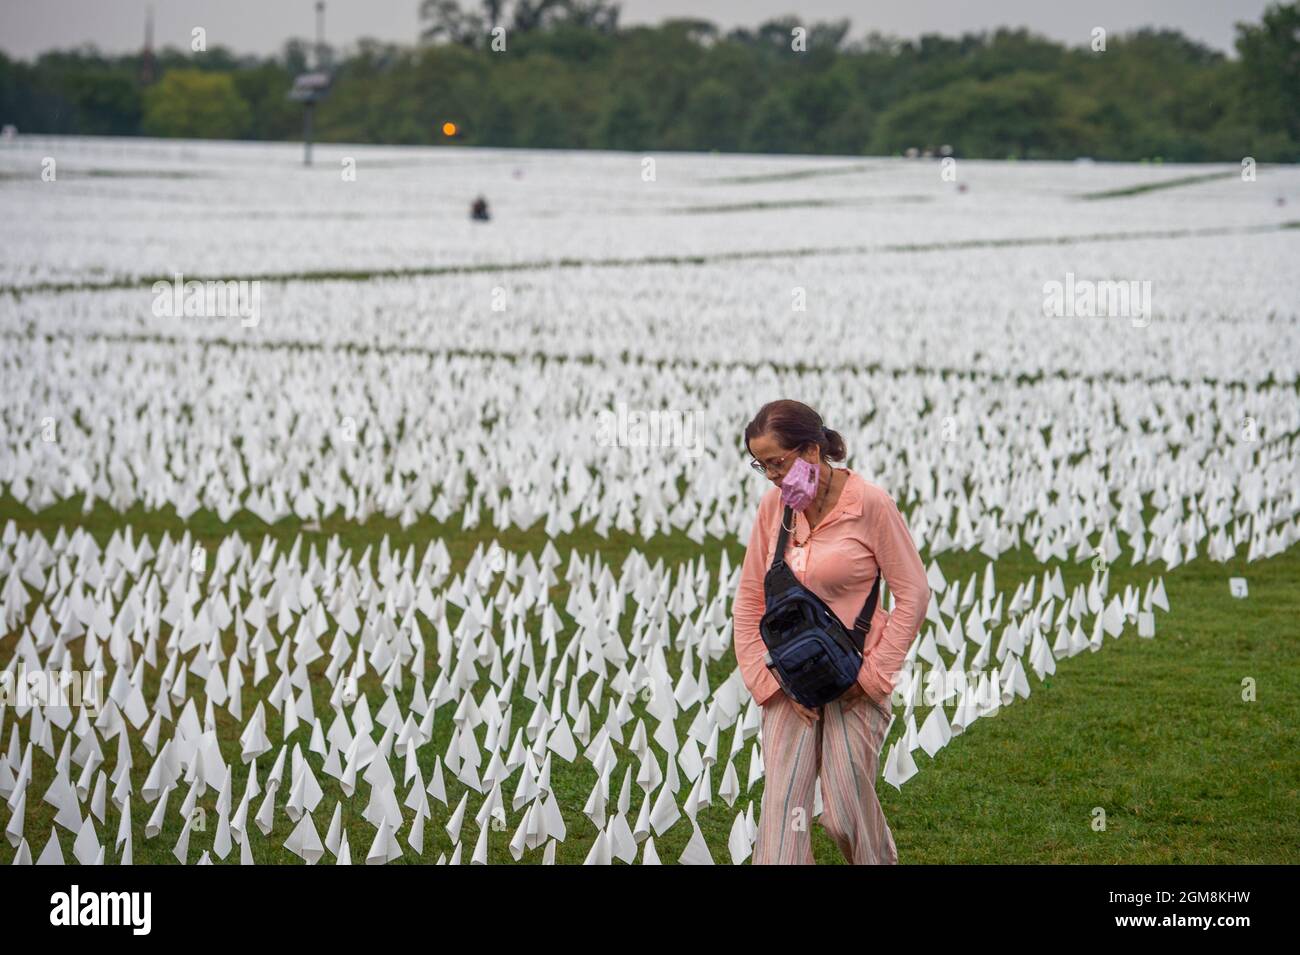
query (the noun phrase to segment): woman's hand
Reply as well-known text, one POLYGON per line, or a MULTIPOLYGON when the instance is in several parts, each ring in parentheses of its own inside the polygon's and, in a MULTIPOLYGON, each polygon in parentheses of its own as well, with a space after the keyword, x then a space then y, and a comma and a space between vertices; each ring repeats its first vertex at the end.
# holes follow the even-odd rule
POLYGON ((859 683, 855 682, 837 699, 843 704, 848 704, 858 699, 867 696, 859 683))

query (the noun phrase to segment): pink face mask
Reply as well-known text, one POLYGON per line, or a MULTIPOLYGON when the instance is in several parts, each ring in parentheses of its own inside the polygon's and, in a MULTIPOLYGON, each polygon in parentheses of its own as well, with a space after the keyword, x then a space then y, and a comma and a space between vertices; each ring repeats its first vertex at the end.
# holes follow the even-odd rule
POLYGON ((804 458, 798 458, 781 483, 781 502, 799 512, 804 511, 814 498, 818 482, 818 469, 804 458))

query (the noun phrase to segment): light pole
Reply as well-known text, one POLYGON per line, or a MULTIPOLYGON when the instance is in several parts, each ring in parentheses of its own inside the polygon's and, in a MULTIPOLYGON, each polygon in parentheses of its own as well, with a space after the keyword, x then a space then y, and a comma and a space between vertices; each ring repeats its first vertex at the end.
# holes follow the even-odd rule
POLYGON ((304 103, 304 166, 311 166, 311 152, 314 108, 329 92, 331 81, 330 75, 324 64, 324 43, 323 36, 325 3, 321 0, 315 3, 317 35, 315 54, 315 71, 303 73, 296 77, 294 85, 289 94, 289 99, 304 103))

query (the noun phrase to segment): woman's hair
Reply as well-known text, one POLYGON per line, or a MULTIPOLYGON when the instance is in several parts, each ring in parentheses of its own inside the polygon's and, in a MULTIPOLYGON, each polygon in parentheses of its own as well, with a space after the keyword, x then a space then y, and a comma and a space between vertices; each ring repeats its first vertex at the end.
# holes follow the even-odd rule
POLYGON ((810 444, 817 445, 821 450, 822 456, 829 461, 841 461, 845 459, 846 449, 843 438, 838 432, 825 428, 819 414, 806 404, 792 399, 781 399, 764 404, 746 427, 744 433, 745 445, 748 451, 751 439, 767 433, 771 433, 784 448, 802 450, 810 444))

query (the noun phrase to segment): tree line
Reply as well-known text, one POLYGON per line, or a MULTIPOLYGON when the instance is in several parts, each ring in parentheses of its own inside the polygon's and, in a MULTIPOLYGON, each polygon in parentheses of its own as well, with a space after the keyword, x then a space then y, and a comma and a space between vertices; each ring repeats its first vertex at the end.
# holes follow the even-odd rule
POLYGON ((92 47, 44 53, 28 63, 0 55, 0 121, 23 132, 271 140, 293 140, 301 135, 302 107, 287 98, 295 76, 323 64, 333 76, 333 91, 316 109, 315 134, 319 141, 421 145, 448 141, 442 124, 456 123, 455 142, 485 146, 884 155, 949 146, 956 155, 981 158, 1237 161, 1248 154, 1259 161, 1300 161, 1300 2, 1273 4, 1257 23, 1238 23, 1233 58, 1170 30, 1145 29, 1066 46, 1020 28, 904 40, 873 33, 852 41, 848 21, 805 23, 795 18, 772 19, 753 29, 722 30, 704 19, 675 19, 653 26, 620 26, 616 6, 597 0, 490 0, 468 10, 453 0, 423 0, 423 35, 409 46, 364 39, 339 51, 292 39, 273 57, 241 56, 219 46, 199 51, 163 48, 147 64, 141 54, 105 55, 92 47))

